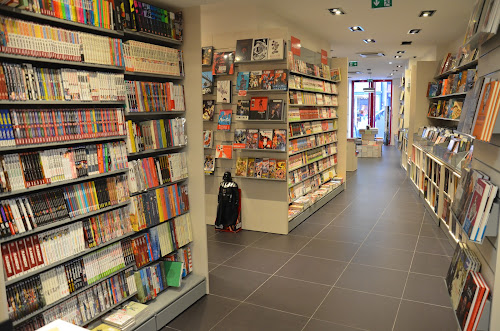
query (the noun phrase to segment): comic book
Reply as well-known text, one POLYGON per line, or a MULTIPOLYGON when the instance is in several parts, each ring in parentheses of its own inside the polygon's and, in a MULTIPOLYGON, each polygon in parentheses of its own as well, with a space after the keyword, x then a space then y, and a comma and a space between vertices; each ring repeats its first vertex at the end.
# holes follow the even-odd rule
POLYGON ((236 87, 236 91, 240 91, 241 90, 245 91, 249 89, 249 80, 250 72, 238 72, 237 79, 236 87))
POLYGON ((248 158, 244 157, 245 158, 238 157, 236 164, 235 176, 241 176, 246 177, 247 173, 248 158))
POLYGON ((259 130, 257 129, 249 129, 247 130, 246 147, 248 149, 257 149, 258 147, 259 134, 259 130))
POLYGON ((248 100, 238 100, 237 105, 236 111, 235 120, 247 120, 249 119, 249 115, 250 101, 248 100))
POLYGON ((232 75, 234 72, 234 52, 214 52, 213 56, 212 73, 214 75, 232 75))
POLYGON ((259 149, 272 149, 273 131, 272 129, 260 129, 259 132, 259 149))
POLYGON ((247 130, 245 129, 235 129, 233 148, 234 149, 244 149, 246 148, 247 130))
POLYGON ((215 108, 215 102, 212 100, 203 100, 203 120, 208 121, 213 121, 214 114, 215 108))

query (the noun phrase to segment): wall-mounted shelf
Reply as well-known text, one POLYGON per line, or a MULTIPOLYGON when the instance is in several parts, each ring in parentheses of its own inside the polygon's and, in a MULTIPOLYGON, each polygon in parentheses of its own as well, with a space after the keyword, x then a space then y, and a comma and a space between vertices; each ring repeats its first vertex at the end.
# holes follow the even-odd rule
POLYGON ((9 61, 22 62, 32 62, 46 65, 49 64, 53 64, 59 66, 84 68, 88 70, 95 71, 113 71, 122 72, 126 69, 122 66, 110 65, 99 64, 84 62, 68 61, 49 58, 39 57, 35 57, 19 55, 4 53, 0 53, 0 59, 9 61))
POLYGON ((303 73, 302 73, 295 71, 290 71, 290 75, 297 75, 305 77, 311 78, 328 82, 333 83, 337 83, 340 81, 335 81, 321 77, 316 76, 303 73))
POLYGON ((467 93, 468 92, 465 92, 461 93, 456 93, 444 95, 432 97, 429 97, 430 100, 438 100, 442 99, 457 98, 465 98, 467 93))
POLYGON ((177 46, 182 45, 182 41, 170 38, 149 33, 146 32, 134 31, 128 29, 124 29, 123 34, 123 40, 135 40, 148 43, 158 44, 164 46, 177 46))
POLYGON ((150 73, 133 71, 135 72, 129 71, 125 71, 125 79, 136 80, 146 79, 157 80, 181 80, 185 78, 182 76, 178 76, 162 74, 150 73))
POLYGON ((21 151, 31 150, 38 149, 44 149, 52 147, 57 147, 77 145, 93 144, 95 143, 113 141, 122 140, 127 139, 125 135, 121 136, 111 136, 107 137, 93 138, 78 140, 67 140, 63 141, 46 143, 38 144, 14 145, 15 146, 0 147, 0 154, 3 154, 11 152, 13 153, 21 151))
POLYGON ((298 88, 289 88, 289 90, 294 91, 300 91, 304 92, 317 93, 327 95, 338 95, 338 93, 331 93, 323 91, 318 91, 306 89, 298 88))
POLYGON ((452 74, 454 74, 464 70, 472 68, 477 66, 478 62, 477 58, 476 60, 470 62, 455 68, 449 71, 439 75, 435 76, 434 79, 438 80, 446 77, 452 74))

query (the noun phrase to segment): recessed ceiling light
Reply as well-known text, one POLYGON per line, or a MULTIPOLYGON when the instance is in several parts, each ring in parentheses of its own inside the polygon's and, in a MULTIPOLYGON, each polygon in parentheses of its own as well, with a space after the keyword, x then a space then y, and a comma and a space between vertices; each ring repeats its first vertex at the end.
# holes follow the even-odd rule
POLYGON ((397 51, 397 54, 403 54, 406 52, 403 50, 401 51, 397 51))
POLYGON ((404 41, 400 44, 403 45, 411 45, 412 43, 412 41, 404 41))
POLYGON ((393 76, 395 74, 391 73, 390 76, 393 76))
POLYGON ((360 71, 356 71, 356 74, 362 74, 362 72, 360 71))
POLYGON ((340 8, 331 8, 327 10, 333 15, 342 15, 346 13, 340 8))
POLYGON ((353 32, 361 32, 365 30, 360 26, 351 26, 353 27, 349 27, 349 30, 353 32))
POLYGON ((422 11, 419 15, 419 17, 429 17, 433 16, 436 11, 437 10, 425 10, 427 11, 422 11))
POLYGON ((399 68, 402 68, 402 65, 398 65, 395 67, 399 68))
POLYGON ((363 41, 368 44, 369 43, 373 43, 377 42, 373 39, 364 39, 363 41))
POLYGON ((417 34, 422 30, 420 29, 412 29, 408 31, 408 34, 417 34))
POLYGON ((397 56, 394 56, 394 58, 401 58, 403 56, 399 55, 395 55, 397 56))
POLYGON ((394 62, 389 62, 389 64, 392 64, 394 62))

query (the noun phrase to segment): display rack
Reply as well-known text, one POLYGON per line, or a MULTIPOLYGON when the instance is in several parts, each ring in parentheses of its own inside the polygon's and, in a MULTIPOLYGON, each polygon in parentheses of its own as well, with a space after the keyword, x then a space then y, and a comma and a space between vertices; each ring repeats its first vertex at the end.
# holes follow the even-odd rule
MULTIPOLYGON (((203 190, 203 178, 200 158, 201 148, 196 144, 202 140, 197 134, 201 131, 201 119, 193 114, 187 114, 183 111, 164 111, 160 112, 134 113, 124 112, 125 119, 134 121, 178 117, 185 117, 188 124, 186 130, 191 146, 185 145, 127 154, 129 159, 136 159, 153 155, 181 152, 186 152, 189 168, 189 178, 164 184, 141 192, 132 193, 131 196, 137 196, 151 190, 183 182, 187 183, 191 202, 197 201, 195 210, 190 210, 194 241, 190 244, 193 254, 194 272, 188 275, 179 289, 169 288, 148 304, 148 311, 140 316, 145 323, 136 323, 133 329, 142 331, 159 330, 184 310, 207 293, 207 277, 208 273, 206 243, 206 228, 202 219, 204 214, 203 190)), ((201 33, 199 29, 200 13, 199 8, 188 9, 184 11, 184 20, 189 23, 184 27, 184 42, 147 33, 128 30, 118 31, 96 27, 1 5, 0 14, 68 29, 128 40, 135 40, 163 46, 174 47, 187 52, 198 50, 201 43, 201 33)), ((199 57, 184 56, 185 76, 175 76, 125 71, 125 67, 40 58, 2 53, 0 57, 1 61, 12 63, 30 63, 53 68, 71 68, 123 74, 126 80, 134 80, 163 82, 172 81, 183 84, 187 109, 197 109, 202 106, 199 91, 201 70, 198 69, 199 57)), ((126 101, 9 101, 1 100, 0 106, 7 108, 31 108, 38 106, 66 108, 83 107, 120 107, 125 111, 126 101)), ((102 178, 109 178, 128 174, 127 168, 79 178, 36 186, 7 193, 0 194, 0 202, 19 196, 25 196, 49 190, 92 181, 102 178)), ((0 260, 1 269, 0 286, 5 287, 17 284, 31 277, 66 263, 133 236, 136 232, 129 232, 67 258, 34 270, 12 279, 5 281, 2 261, 0 260)), ((120 208, 128 211, 129 200, 85 214, 40 226, 35 229, 0 239, 0 244, 4 244, 90 218, 120 208)), ((79 140, 71 140, 54 143, 25 145, 0 148, 0 155, 16 153, 23 151, 42 151, 66 146, 87 145, 117 141, 125 142, 127 135, 79 140)), ((17 326, 61 303, 75 297, 87 289, 116 275, 132 265, 128 265, 107 275, 94 284, 80 289, 13 322, 17 326)), ((115 308, 134 298, 134 292, 85 322, 97 326, 100 319, 115 308)), ((1 302, 2 310, 7 311, 7 302, 1 302)))

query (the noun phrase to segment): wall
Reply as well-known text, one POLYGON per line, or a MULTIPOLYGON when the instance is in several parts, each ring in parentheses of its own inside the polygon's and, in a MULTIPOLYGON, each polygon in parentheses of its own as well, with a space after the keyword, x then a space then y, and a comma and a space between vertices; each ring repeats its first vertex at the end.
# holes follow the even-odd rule
POLYGON ((392 107, 391 138, 391 145, 395 145, 397 138, 395 140, 394 136, 398 134, 399 127, 400 113, 399 115, 401 103, 400 101, 401 89, 400 85, 401 81, 400 79, 392 79, 392 107))

